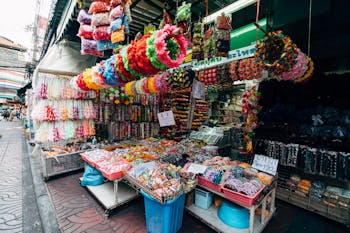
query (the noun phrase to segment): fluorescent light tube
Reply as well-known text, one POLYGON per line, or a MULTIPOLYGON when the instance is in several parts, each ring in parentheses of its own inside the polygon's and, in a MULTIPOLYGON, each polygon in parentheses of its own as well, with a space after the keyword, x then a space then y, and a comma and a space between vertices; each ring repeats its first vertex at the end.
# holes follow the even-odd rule
POLYGON ((222 13, 229 14, 236 12, 253 4, 257 2, 257 0, 239 0, 229 5, 214 13, 204 18, 203 22, 206 24, 211 23, 209 22, 215 21, 218 16, 222 15, 222 13))

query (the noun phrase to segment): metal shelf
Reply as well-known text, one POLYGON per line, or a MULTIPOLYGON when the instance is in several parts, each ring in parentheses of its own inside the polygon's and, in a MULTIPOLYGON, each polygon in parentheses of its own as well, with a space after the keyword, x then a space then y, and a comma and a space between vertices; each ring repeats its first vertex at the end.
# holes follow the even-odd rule
POLYGON ((262 232, 274 214, 276 210, 275 205, 275 201, 276 187, 273 188, 256 203, 251 206, 246 206, 239 203, 233 201, 225 197, 224 193, 215 191, 208 188, 202 185, 198 184, 198 186, 207 190, 232 202, 245 208, 249 210, 250 215, 249 224, 249 229, 244 230, 240 229, 235 229, 223 224, 216 214, 217 210, 216 208, 212 207, 208 210, 204 210, 194 206, 186 207, 186 210, 191 214, 196 217, 204 223, 215 230, 219 232, 228 233, 244 232, 251 233, 258 233, 262 232), (266 212, 267 198, 271 198, 268 218, 265 219, 265 214, 261 214, 260 221, 256 217, 255 213, 256 209, 261 206, 262 210, 262 213, 266 212))

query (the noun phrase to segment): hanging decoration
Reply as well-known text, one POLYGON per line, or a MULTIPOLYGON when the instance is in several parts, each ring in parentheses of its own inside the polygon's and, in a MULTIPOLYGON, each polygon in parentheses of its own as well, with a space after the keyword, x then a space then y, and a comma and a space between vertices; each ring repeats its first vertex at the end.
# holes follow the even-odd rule
MULTIPOLYGON (((81 91, 94 90, 100 90, 107 87, 111 87, 122 86, 126 83, 134 80, 138 77, 154 75, 169 68, 174 68, 179 67, 186 57, 187 43, 180 31, 178 27, 166 24, 162 29, 156 31, 151 35, 145 35, 136 41, 133 41, 128 45, 120 50, 118 54, 112 56, 108 59, 97 64, 93 67, 84 71, 81 75, 74 77, 72 86, 81 91)), ((166 85, 160 85, 162 78, 155 78, 158 83, 153 87, 154 93, 163 92, 166 85)), ((147 93, 150 91, 138 85, 138 89, 130 92, 137 93, 147 93)), ((103 26, 98 29, 104 31, 97 35, 107 37, 108 31, 107 26, 103 26)), ((119 30, 112 32, 112 38, 114 32, 115 34, 119 30)), ((122 25, 120 30, 124 30, 122 25)), ((145 84, 144 87, 149 86, 145 84)))
POLYGON ((261 110, 261 106, 258 104, 260 99, 260 94, 257 90, 257 89, 256 85, 249 90, 243 94, 242 105, 242 115, 244 119, 245 134, 244 136, 245 150, 248 154, 252 154, 253 152, 253 145, 252 140, 254 135, 254 131, 258 126, 258 118, 257 116, 260 110, 261 110))
POLYGON ((255 53, 256 61, 259 66, 268 71, 278 79, 286 81, 289 80, 295 83, 303 83, 304 81, 309 79, 312 75, 314 67, 313 61, 298 48, 295 43, 293 43, 291 39, 280 31, 274 32, 269 32, 265 38, 257 43, 257 49, 255 53))

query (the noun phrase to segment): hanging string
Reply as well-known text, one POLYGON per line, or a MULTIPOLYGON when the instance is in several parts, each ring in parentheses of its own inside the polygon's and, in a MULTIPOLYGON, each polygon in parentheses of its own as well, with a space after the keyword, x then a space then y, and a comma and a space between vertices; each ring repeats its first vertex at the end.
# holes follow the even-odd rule
POLYGON ((210 15, 209 14, 209 0, 206 0, 206 16, 210 15))
MULTIPOLYGON (((258 25, 259 18, 260 4, 260 0, 257 0, 256 16, 256 22, 255 20, 256 25, 258 25)), ((256 30, 256 41, 258 41, 258 30, 259 30, 257 26, 256 30)))
POLYGON ((312 0, 310 0, 309 9, 309 20, 308 24, 309 22, 308 27, 308 56, 310 56, 311 42, 311 28, 312 12, 312 0))

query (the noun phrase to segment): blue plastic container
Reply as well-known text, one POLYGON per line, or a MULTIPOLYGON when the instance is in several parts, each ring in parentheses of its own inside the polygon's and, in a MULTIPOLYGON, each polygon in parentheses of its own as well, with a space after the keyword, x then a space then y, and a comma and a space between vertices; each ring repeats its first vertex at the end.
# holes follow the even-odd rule
POLYGON ((160 203, 142 190, 141 189, 140 193, 144 196, 144 200, 146 216, 146 221, 147 231, 150 233, 175 233, 179 231, 182 226, 183 215, 185 202, 185 194, 181 195, 181 196, 169 201, 164 204, 160 203))
POLYGON ((195 191, 195 205, 203 209, 207 209, 212 205, 213 199, 213 194, 210 192, 200 189, 196 188, 195 191))
POLYGON ((249 211, 243 207, 237 205, 231 202, 225 201, 224 200, 218 211, 218 215, 219 219, 227 225, 231 227, 241 229, 250 227, 249 226, 249 211))

